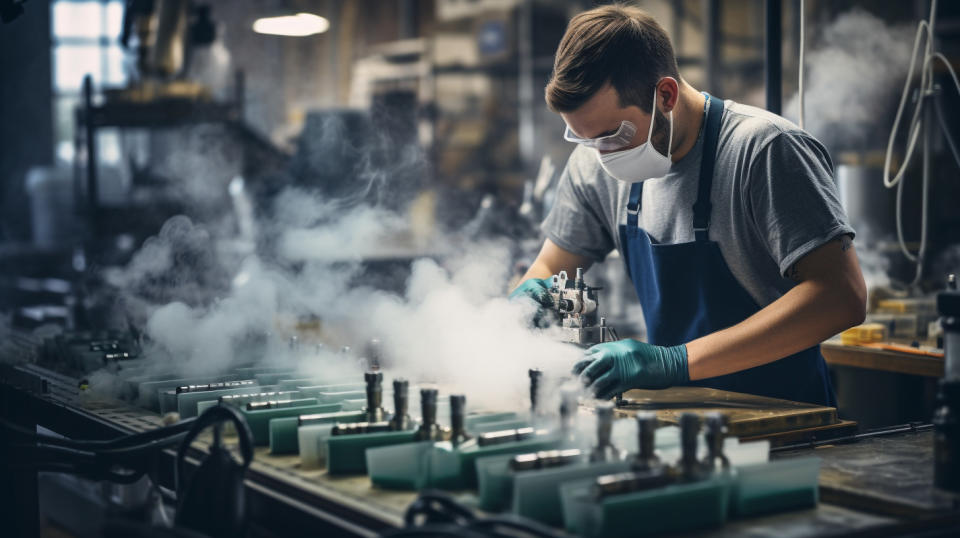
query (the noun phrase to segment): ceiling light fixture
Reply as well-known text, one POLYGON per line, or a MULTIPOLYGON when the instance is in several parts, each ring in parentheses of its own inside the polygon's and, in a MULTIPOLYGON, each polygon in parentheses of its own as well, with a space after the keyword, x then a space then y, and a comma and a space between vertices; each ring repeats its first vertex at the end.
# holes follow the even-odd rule
POLYGON ((330 26, 329 21, 323 17, 308 13, 296 13, 298 14, 259 18, 253 24, 253 31, 262 34, 284 36, 301 37, 319 34, 327 31, 330 26))

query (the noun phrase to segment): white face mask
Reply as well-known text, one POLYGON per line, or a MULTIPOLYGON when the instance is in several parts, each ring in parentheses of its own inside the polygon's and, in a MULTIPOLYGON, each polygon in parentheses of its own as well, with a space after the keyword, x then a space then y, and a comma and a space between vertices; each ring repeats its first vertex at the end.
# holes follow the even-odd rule
POLYGON ((669 114, 670 124, 668 146, 666 156, 658 152, 651 144, 654 120, 656 113, 656 89, 651 110, 651 120, 648 135, 648 139, 645 143, 630 149, 602 154, 598 151, 596 152, 602 168, 611 176, 627 183, 634 183, 665 176, 669 171, 672 164, 671 152, 673 128, 672 109, 669 114))

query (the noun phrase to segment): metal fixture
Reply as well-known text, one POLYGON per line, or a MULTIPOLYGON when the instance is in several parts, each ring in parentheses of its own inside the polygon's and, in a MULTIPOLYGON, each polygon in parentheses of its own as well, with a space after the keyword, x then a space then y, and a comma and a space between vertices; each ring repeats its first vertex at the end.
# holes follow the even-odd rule
POLYGON ((408 430, 412 427, 412 422, 408 413, 409 397, 409 382, 404 379, 394 379, 393 385, 394 414, 390 422, 392 429, 396 431, 408 430))
POLYGON ((595 409, 597 418, 597 443, 591 452, 590 457, 590 462, 607 462, 616 461, 622 459, 623 453, 613 445, 611 440, 614 415, 614 405, 608 401, 597 405, 595 409))
POLYGON ((436 423, 437 415, 437 399, 438 393, 436 389, 421 389, 421 424, 415 436, 415 441, 443 441, 445 436, 443 429, 436 423))
POLYGON ((465 395, 450 395, 451 429, 450 440, 455 447, 471 439, 465 429, 465 395))

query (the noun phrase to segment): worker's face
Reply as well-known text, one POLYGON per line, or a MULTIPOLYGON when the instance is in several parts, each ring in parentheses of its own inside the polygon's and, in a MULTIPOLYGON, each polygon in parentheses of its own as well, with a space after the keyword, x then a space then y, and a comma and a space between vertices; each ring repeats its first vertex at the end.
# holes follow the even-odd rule
MULTIPOLYGON (((617 92, 610 84, 606 84, 586 102, 574 111, 560 113, 563 119, 576 136, 583 138, 597 138, 614 134, 625 120, 633 123, 636 127, 636 132, 627 146, 614 150, 597 150, 602 154, 634 148, 646 142, 652 116, 633 104, 622 108, 617 92)), ((658 105, 655 111, 656 116, 652 138, 652 144, 656 150, 662 154, 667 154, 669 127, 669 119, 659 111, 662 101, 658 95, 658 105)))

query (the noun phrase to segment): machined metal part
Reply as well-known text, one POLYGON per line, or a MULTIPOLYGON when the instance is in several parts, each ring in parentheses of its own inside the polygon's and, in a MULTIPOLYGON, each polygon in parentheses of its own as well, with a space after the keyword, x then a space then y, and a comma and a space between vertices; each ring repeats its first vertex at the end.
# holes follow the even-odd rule
POLYGON ((647 471, 662 467, 659 457, 655 454, 655 432, 659 425, 659 420, 654 412, 641 412, 636 415, 638 434, 638 451, 633 462, 632 467, 634 471, 647 471))
POLYGON ((412 426, 412 421, 408 413, 409 403, 409 382, 404 379, 395 379, 393 382, 393 390, 394 412, 390 422, 392 429, 396 431, 409 430, 412 426))
POLYGON ((204 384, 178 386, 175 391, 176 394, 186 393, 201 392, 239 388, 256 385, 256 380, 238 380, 236 381, 228 381, 204 384))
POLYGON ((510 462, 510 468, 515 471, 551 468, 563 466, 582 461, 585 458, 583 452, 579 449, 566 449, 560 450, 539 451, 534 453, 522 454, 515 456, 510 462))
POLYGON ((387 432, 392 430, 390 421, 383 421, 381 422, 368 422, 340 423, 334 426, 331 431, 331 435, 335 436, 344 435, 350 435, 387 432))
POLYGON ((529 369, 528 373, 530 381, 530 389, 531 415, 538 415, 539 396, 543 375, 542 371, 538 369, 529 369))
POLYGON ((312 398, 307 398, 305 399, 283 400, 255 401, 246 403, 246 410, 250 411, 270 409, 287 408, 313 404, 317 401, 312 398))
POLYGON ((445 436, 443 430, 437 422, 437 401, 438 393, 436 389, 421 389, 421 416, 422 422, 415 436, 415 441, 443 441, 445 436))
POLYGON ((450 395, 451 429, 450 440, 455 447, 471 439, 471 436, 465 431, 465 403, 466 399, 465 395, 450 395))
POLYGON ((724 469, 729 468, 730 464, 728 458, 723 452, 723 446, 727 431, 727 417, 721 413, 717 412, 710 412, 705 417, 705 440, 708 452, 704 464, 708 468, 713 469, 722 468, 724 469))
POLYGON ((536 436, 548 434, 547 430, 536 430, 531 427, 523 427, 525 428, 510 429, 483 433, 477 439, 479 446, 491 446, 530 439, 536 436))
POLYGON ((693 481, 702 478, 703 467, 697 458, 697 453, 698 437, 701 425, 701 420, 698 414, 686 412, 681 414, 679 419, 681 443, 681 457, 678 463, 678 467, 675 471, 679 478, 685 481, 693 481))
POLYGON ((612 431, 614 416, 614 405, 609 402, 604 402, 597 405, 595 409, 597 420, 597 443, 590 453, 590 462, 608 462, 621 460, 623 457, 623 452, 615 447, 612 443, 612 431))
POLYGON ((564 388, 561 392, 561 400, 559 412, 560 416, 560 429, 562 439, 567 442, 572 442, 576 436, 575 421, 579 406, 578 395, 574 390, 564 388))
POLYGON ((934 483, 937 488, 954 493, 960 492, 960 436, 960 293, 957 289, 956 276, 952 274, 948 277, 946 289, 937 295, 937 307, 944 333, 944 343, 945 370, 944 377, 938 382, 937 406, 932 421, 934 425, 934 483))
POLYGON ((599 500, 606 497, 657 488, 671 484, 674 480, 663 468, 646 471, 617 473, 598 477, 595 481, 593 489, 594 497, 599 500))
POLYGON ((597 317, 599 302, 597 291, 603 288, 587 286, 584 282, 582 268, 577 268, 576 279, 569 279, 565 270, 553 276, 549 290, 554 310, 560 321, 560 330, 562 334, 562 341, 576 344, 583 347, 588 347, 603 341, 602 336, 603 332, 597 322, 597 317))
POLYGON ((298 415, 298 427, 301 426, 317 423, 325 423, 329 421, 330 417, 330 413, 314 413, 310 414, 298 415))
POLYGON ((116 352, 109 352, 104 354, 104 360, 121 360, 133 358, 137 358, 137 354, 131 354, 130 352, 122 351, 116 352))
POLYGON ((383 376, 382 372, 376 371, 365 372, 364 377, 366 384, 366 392, 367 404, 365 410, 367 422, 380 422, 386 420, 386 413, 382 406, 382 382, 383 376))
POLYGON ((381 341, 377 338, 371 338, 368 343, 364 351, 366 364, 366 368, 372 371, 379 371, 382 367, 382 350, 381 341))
POLYGON ((273 391, 269 392, 221 395, 218 399, 218 403, 223 404, 230 404, 239 405, 254 401, 268 401, 272 400, 279 401, 283 401, 291 399, 293 394, 297 394, 297 391, 273 391))

